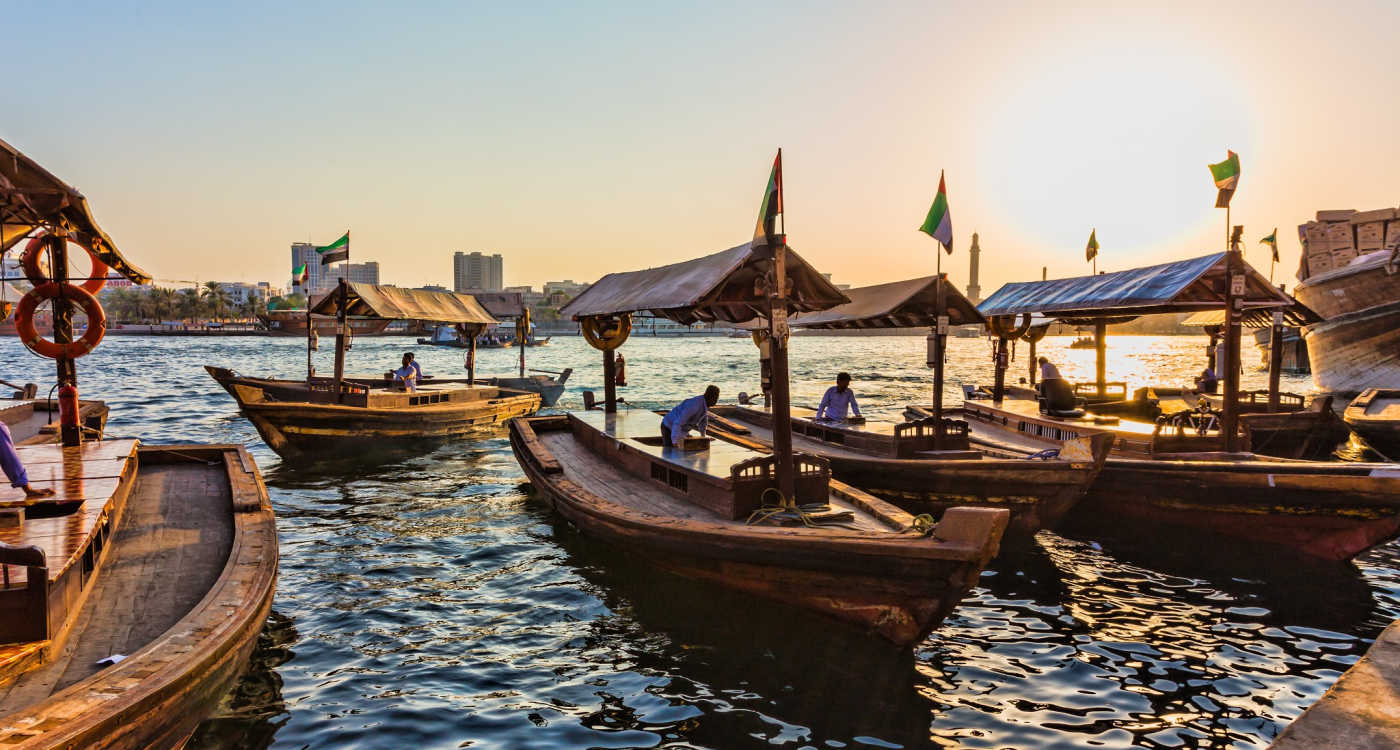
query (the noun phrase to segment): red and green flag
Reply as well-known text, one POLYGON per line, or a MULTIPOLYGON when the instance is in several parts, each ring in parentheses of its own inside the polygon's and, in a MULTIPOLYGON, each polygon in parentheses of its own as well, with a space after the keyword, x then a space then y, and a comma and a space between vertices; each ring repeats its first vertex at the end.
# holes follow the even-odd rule
POLYGON ((294 285, 298 285, 305 286, 309 279, 309 272, 307 264, 301 264, 294 269, 293 273, 294 285))
POLYGON ((770 237, 776 234, 775 229, 776 217, 783 212, 783 199, 781 149, 779 149, 772 168, 768 182, 765 188, 752 244, 756 246, 768 246, 770 237))
POLYGON ((325 265, 348 260, 350 245, 350 234, 348 230, 343 236, 326 246, 319 246, 314 248, 321 258, 321 264, 325 265))
POLYGON ((946 193, 946 186, 943 172, 941 170, 939 184, 937 193, 924 223, 919 229, 939 242, 947 253, 951 255, 953 238, 950 213, 946 193))
POLYGON ((1239 157, 1235 152, 1227 150, 1227 159, 1219 163, 1208 165, 1218 191, 1216 207, 1221 208, 1228 207, 1231 198, 1236 189, 1241 171, 1239 157))

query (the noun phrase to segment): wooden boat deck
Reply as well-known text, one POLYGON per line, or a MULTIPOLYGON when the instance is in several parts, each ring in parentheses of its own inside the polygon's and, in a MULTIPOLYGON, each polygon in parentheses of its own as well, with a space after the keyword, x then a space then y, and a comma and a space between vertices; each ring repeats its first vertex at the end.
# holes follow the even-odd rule
MULTIPOLYGON (((19 400, 0 400, 0 418, 8 427, 16 444, 34 444, 54 442, 57 436, 57 402, 44 399, 23 399, 19 400)), ((103 401, 81 400, 79 404, 79 420, 81 424, 100 432, 105 425, 108 408, 103 401)))
MULTIPOLYGON (((590 492, 634 510, 664 516, 723 524, 759 531, 781 531, 783 527, 747 526, 744 519, 730 520, 711 510, 668 493, 657 491, 656 483, 636 476, 606 461, 602 461, 569 431, 539 433, 539 440, 568 470, 569 478, 590 492)), ((646 410, 621 410, 610 416, 598 411, 576 412, 571 414, 648 455, 674 465, 721 480, 728 480, 733 464, 765 455, 740 446, 715 440, 707 451, 683 451, 635 442, 636 437, 659 437, 661 417, 646 410)), ((854 512, 856 519, 845 526, 854 530, 899 533, 907 524, 906 519, 888 514, 875 515, 834 495, 827 499, 833 510, 854 512)))

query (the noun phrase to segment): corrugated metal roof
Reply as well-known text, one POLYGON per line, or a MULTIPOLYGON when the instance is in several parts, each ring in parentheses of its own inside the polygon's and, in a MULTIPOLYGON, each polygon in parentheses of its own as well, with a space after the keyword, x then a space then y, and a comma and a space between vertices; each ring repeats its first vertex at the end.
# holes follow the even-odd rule
MULTIPOLYGON (((1224 306, 1225 274, 1225 252, 1196 258, 1134 269, 1073 278, 1005 284, 977 307, 984 316, 1030 313, 1041 313, 1049 317, 1082 319, 1196 311, 1224 306)), ((1297 304, 1294 300, 1245 263, 1246 287, 1244 302, 1246 307, 1276 307, 1297 304)))
POLYGON ((150 275, 129 262, 122 256, 109 236, 98 227, 85 198, 75 189, 53 175, 5 141, 0 140, 0 253, 7 251, 36 229, 58 227, 66 228, 75 239, 88 248, 114 271, 135 283, 142 284, 151 281, 150 275))
MULTIPOLYGON (((843 290, 850 302, 825 310, 795 316, 789 321, 792 327, 825 329, 854 329, 932 326, 936 324, 936 275, 919 278, 843 290)), ((972 303, 951 284, 945 281, 945 301, 951 325, 985 324, 986 320, 972 303)))
MULTIPOLYGON (((493 324, 499 322, 489 314, 471 294, 420 290, 347 281, 348 288, 346 314, 351 317, 397 320, 418 320, 440 323, 459 324, 493 324)), ((332 291, 319 300, 311 309, 312 314, 327 316, 339 315, 339 293, 332 291)))
MULTIPOLYGON (((756 283, 771 266, 766 247, 746 243, 711 255, 665 266, 637 271, 607 274, 560 309, 560 315, 574 319, 645 311, 687 325, 702 321, 721 321, 741 323, 767 314, 767 300, 756 283)), ((822 310, 850 300, 789 247, 787 254, 787 271, 789 283, 789 314, 822 310)))

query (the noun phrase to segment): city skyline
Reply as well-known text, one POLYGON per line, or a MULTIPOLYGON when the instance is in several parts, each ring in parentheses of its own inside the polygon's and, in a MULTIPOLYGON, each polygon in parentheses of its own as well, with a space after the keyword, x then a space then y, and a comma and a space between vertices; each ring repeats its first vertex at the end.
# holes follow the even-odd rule
POLYGON ((1058 9, 1023 2, 981 9, 896 3, 801 13, 781 5, 754 10, 754 23, 733 27, 738 7, 691 14, 555 6, 548 12, 421 3, 401 8, 357 5, 329 15, 314 5, 215 8, 152 4, 135 8, 85 4, 82 11, 28 4, 7 10, 16 56, 44 59, 46 30, 61 20, 71 49, 103 49, 103 66, 87 55, 60 55, 15 81, 14 99, 38 102, 60 87, 74 95, 12 113, 1 136, 83 190, 119 246, 160 279, 278 279, 285 273, 285 236, 323 244, 353 226, 356 257, 374 257, 386 278, 406 287, 443 282, 442 272, 421 261, 465 248, 485 247, 512 258, 508 286, 663 264, 736 245, 748 237, 773 151, 784 146, 787 230, 794 248, 818 268, 859 286, 934 272, 935 246, 916 230, 946 170, 956 249, 943 267, 964 287, 971 234, 981 234, 983 294, 1009 281, 1084 274, 1083 241, 1097 227, 1101 270, 1154 263, 1220 250, 1226 233, 1206 165, 1234 149, 1244 164, 1232 219, 1246 227, 1246 258, 1267 273, 1267 254, 1256 240, 1279 227, 1282 262, 1274 278, 1291 284, 1300 251, 1294 229, 1319 210, 1400 204, 1389 166, 1400 162, 1400 105, 1385 95, 1400 77, 1383 55, 1357 55, 1354 49, 1385 49, 1400 12, 1392 3, 1348 2, 1334 8, 1324 31, 1306 9, 1187 2, 1160 9, 1093 3, 1058 9), (519 56, 505 30, 528 26, 541 43, 538 55, 519 56), (313 55, 246 55, 248 38, 263 50, 316 49, 313 55), (367 170, 353 155, 383 156, 385 169, 367 170), (337 113, 335 128, 315 126, 329 112, 337 113), (1088 54, 1066 39, 1093 39, 1088 54))

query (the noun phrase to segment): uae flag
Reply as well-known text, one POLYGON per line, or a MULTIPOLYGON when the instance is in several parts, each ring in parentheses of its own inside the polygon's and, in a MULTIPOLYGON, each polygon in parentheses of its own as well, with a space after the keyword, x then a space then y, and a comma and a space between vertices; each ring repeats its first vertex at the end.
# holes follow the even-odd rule
POLYGON ((1098 254, 1100 247, 1096 237, 1096 228, 1091 230, 1091 235, 1086 246, 1086 261, 1092 261, 1098 254))
POLYGON ((1235 152, 1227 150, 1227 159, 1219 163, 1209 165, 1215 184, 1218 189, 1216 208, 1224 208, 1228 207, 1232 196, 1237 186, 1241 170, 1239 158, 1235 152))
POLYGON ((768 246, 770 242, 769 238, 775 235, 776 216, 783 212, 783 199, 781 149, 779 149, 773 165, 769 180, 765 189, 752 244, 756 246, 768 246))
POLYGON ((1260 240, 1260 244, 1265 244, 1271 247, 1272 253, 1272 261, 1276 263, 1279 261, 1277 238, 1277 227, 1270 235, 1269 235, 1260 240))
POLYGON ((294 284, 296 285, 305 286, 309 279, 309 272, 307 264, 302 264, 295 268, 293 274, 294 284))
POLYGON ((951 255, 953 238, 950 213, 946 193, 946 186, 943 172, 941 170, 938 191, 924 223, 919 229, 939 242, 947 253, 951 255))
POLYGON ((350 245, 349 230, 343 236, 329 245, 316 247, 316 252, 321 256, 321 264, 325 265, 348 260, 350 245))

